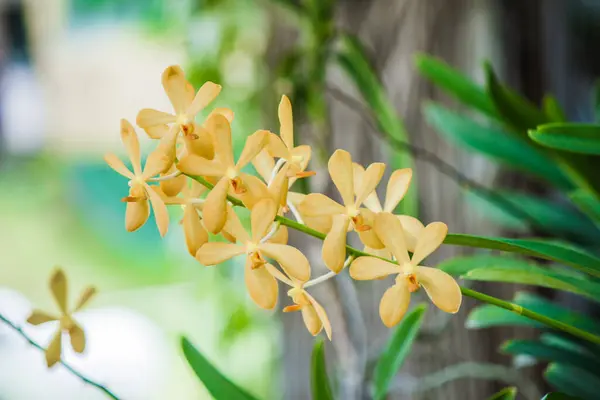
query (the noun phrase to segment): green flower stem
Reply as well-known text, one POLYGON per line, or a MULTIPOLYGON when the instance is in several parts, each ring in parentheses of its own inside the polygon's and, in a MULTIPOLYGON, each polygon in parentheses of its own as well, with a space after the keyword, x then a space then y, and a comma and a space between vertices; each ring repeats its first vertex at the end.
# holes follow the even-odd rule
POLYGON ((588 332, 572 326, 555 319, 550 318, 538 313, 532 311, 516 304, 502 300, 468 288, 461 287, 461 291, 464 295, 486 303, 491 304, 536 321, 553 328, 594 343, 600 344, 600 336, 588 332))
MULTIPOLYGON (((568 333, 572 335, 591 342, 600 344, 600 336, 595 335, 567 324, 555 319, 550 318, 515 304, 463 287, 461 287, 462 294, 480 301, 500 307, 527 318, 534 320, 552 328, 568 333)), ((275 220, 283 225, 324 241, 326 235, 305 225, 291 219, 281 216, 276 216, 275 220)), ((346 249, 347 253, 354 257, 366 256, 379 258, 392 263, 393 261, 385 258, 372 255, 352 247, 347 244, 346 249)), ((195 176, 189 176, 211 190, 215 186, 201 177, 195 176)), ((228 195, 228 199, 234 206, 245 207, 243 203, 238 199, 228 195)))

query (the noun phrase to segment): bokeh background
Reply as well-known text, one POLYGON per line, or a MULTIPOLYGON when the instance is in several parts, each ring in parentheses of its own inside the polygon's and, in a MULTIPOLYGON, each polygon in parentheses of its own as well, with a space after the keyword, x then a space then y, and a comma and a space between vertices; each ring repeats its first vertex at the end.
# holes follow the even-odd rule
MULTIPOLYGON (((404 118, 411 142, 437 155, 471 178, 489 186, 517 187, 538 193, 541 188, 519 176, 504 173, 480 157, 464 153, 440 139, 423 120, 419 105, 426 99, 448 100, 417 76, 411 60, 416 52, 434 53, 479 80, 481 59, 490 58, 502 76, 536 102, 547 91, 553 91, 574 120, 589 120, 589 86, 600 68, 600 55, 594 47, 600 34, 600 2, 591 0, 541 0, 524 2, 492 0, 337 0, 323 35, 307 29, 298 15, 299 0, 0 0, 0 312, 22 326, 32 307, 54 308, 46 282, 53 267, 61 264, 70 279, 71 298, 89 282, 97 286, 100 294, 80 317, 90 339, 85 359, 68 352, 65 359, 128 399, 187 399, 210 398, 180 355, 179 338, 184 333, 222 371, 260 398, 309 398, 309 358, 312 339, 297 316, 260 311, 247 299, 241 268, 233 263, 205 269, 187 254, 175 209, 169 234, 162 241, 152 220, 134 234, 124 230, 126 182, 103 163, 102 156, 108 150, 123 155, 118 133, 120 117, 134 121, 139 108, 171 109, 160 83, 160 74, 168 65, 180 64, 196 87, 208 79, 224 86, 216 105, 233 108, 237 152, 245 136, 259 128, 277 131, 276 106, 282 93, 293 97, 300 141, 315 146, 314 169, 321 171, 332 148, 349 149, 362 164, 382 159, 399 168, 402 158, 372 134, 372 126, 349 99, 358 99, 357 90, 338 67, 312 68, 325 53, 328 30, 346 30, 362 38, 396 111, 404 118)), ((342 277, 317 291, 340 333, 327 353, 340 365, 345 393, 352 393, 388 335, 375 312, 384 285, 355 285, 342 277)), ((0 400, 104 398, 58 367, 47 371, 40 353, 0 325, 0 400)), ((399 381, 399 399, 418 389, 417 378, 461 360, 507 362, 494 352, 503 332, 476 334, 463 330, 464 313, 452 320, 430 312, 430 340, 418 345, 399 381)), ((415 154, 421 220, 445 220, 452 231, 492 235, 504 230, 483 211, 467 204, 455 181, 415 154)), ((480 398, 494 385, 469 377, 413 396, 448 399, 480 398)), ((318 258, 319 244, 291 235, 296 245, 318 258)), ((52 328, 24 329, 43 344, 49 340, 52 328)), ((330 191, 322 173, 311 182, 312 191, 330 191)), ((508 299, 515 289, 508 285, 489 288, 492 293, 508 299)), ((445 249, 440 259, 456 254, 456 249, 445 249)), ((141 134, 146 150, 151 143, 141 134)))

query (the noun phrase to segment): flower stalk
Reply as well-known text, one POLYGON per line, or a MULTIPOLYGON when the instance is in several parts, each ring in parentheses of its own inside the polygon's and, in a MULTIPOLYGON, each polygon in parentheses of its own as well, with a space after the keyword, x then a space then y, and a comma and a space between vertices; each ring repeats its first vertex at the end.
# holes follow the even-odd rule
MULTIPOLYGON (((556 319, 550 318, 513 303, 461 286, 461 293, 466 296, 488 304, 494 305, 543 324, 549 327, 553 328, 594 343, 600 344, 600 336, 591 333, 562 322, 556 319)), ((326 235, 301 223, 282 216, 276 216, 275 220, 282 225, 296 230, 321 240, 325 239, 326 235)), ((350 255, 349 259, 363 256, 376 257, 392 263, 394 261, 381 257, 375 256, 355 248, 347 244, 346 251, 350 255)), ((304 287, 314 286, 338 275, 331 271, 324 275, 306 283, 304 287)), ((201 177, 188 175, 191 178, 210 189, 215 186, 201 177)), ((233 197, 228 195, 229 202, 234 206, 241 207, 245 207, 241 201, 233 197)))

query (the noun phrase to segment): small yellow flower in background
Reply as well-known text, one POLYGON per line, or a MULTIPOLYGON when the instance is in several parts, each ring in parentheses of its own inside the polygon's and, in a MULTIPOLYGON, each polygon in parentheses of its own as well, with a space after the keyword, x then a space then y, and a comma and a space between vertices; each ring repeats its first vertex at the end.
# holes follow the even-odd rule
MULTIPOLYGON (((197 124, 194 120, 197 115, 217 97, 221 90, 221 86, 211 82, 206 82, 196 93, 192 85, 186 80, 183 70, 178 66, 170 66, 162 73, 162 81, 163 87, 173 107, 175 114, 168 113, 152 109, 144 109, 139 112, 136 121, 137 125, 144 129, 151 138, 155 139, 162 138, 170 129, 174 129, 177 133, 181 132, 186 147, 189 152, 209 159, 213 158, 213 149, 212 140, 209 133, 204 126, 197 124)), ((213 112, 219 113, 233 120, 233 113, 228 109, 215 109, 213 112)))
POLYGON ((82 293, 74 308, 70 312, 67 302, 67 279, 62 269, 57 269, 50 278, 50 288, 54 298, 58 305, 60 312, 59 316, 52 315, 39 310, 34 310, 28 319, 27 322, 33 325, 39 325, 48 322, 55 321, 59 321, 59 327, 52 339, 45 352, 45 357, 49 368, 61 360, 62 338, 63 332, 67 333, 70 338, 72 349, 78 353, 83 353, 86 345, 85 333, 73 318, 72 314, 82 309, 94 295, 97 290, 93 287, 87 287, 82 293))
MULTIPOLYGON (((163 199, 166 205, 180 205, 184 211, 183 217, 181 222, 182 224, 187 247, 190 254, 194 257, 200 247, 208 241, 208 233, 203 225, 201 216, 198 212, 202 210, 203 206, 199 198, 207 189, 196 181, 191 181, 190 184, 184 181, 184 186, 179 196, 169 196, 163 191, 163 199)), ((182 176, 186 179, 188 177, 182 176)))
MULTIPOLYGON (((407 168, 397 170, 392 173, 388 181, 384 205, 383 208, 375 190, 364 199, 364 206, 375 213, 385 212, 392 213, 408 191, 412 178, 412 169, 407 168)), ((424 225, 416 218, 406 215, 397 215, 401 222, 404 230, 407 248, 410 252, 413 252, 416 244, 416 239, 424 229, 424 225)), ((371 243, 372 247, 365 251, 390 259, 390 253, 378 239, 372 230, 367 232, 359 232, 359 235, 371 235, 367 238, 363 237, 363 242, 371 243)), ((360 164, 354 163, 354 168, 355 188, 360 187, 364 176, 365 170, 360 164)))
POLYGON ((283 312, 288 312, 301 311, 304 323, 308 331, 315 336, 324 329, 329 340, 331 340, 332 332, 331 325, 327 315, 323 307, 305 290, 304 285, 306 283, 286 276, 280 271, 271 266, 266 266, 271 274, 284 283, 291 287, 287 294, 292 298, 292 301, 296 304, 284 307, 283 312))
POLYGON ((330 175, 343 200, 344 206, 322 194, 314 193, 307 195, 299 206, 299 211, 304 215, 311 217, 332 216, 332 225, 323 243, 322 256, 327 267, 334 272, 338 273, 343 267, 346 256, 346 238, 348 230, 367 231, 372 228, 364 222, 371 212, 367 209, 358 209, 368 195, 373 192, 381 179, 385 169, 385 163, 372 163, 365 172, 360 186, 356 191, 356 197, 354 186, 354 170, 350 154, 343 150, 336 150, 329 160, 328 167, 330 175))
POLYGON ((278 110, 278 115, 280 123, 280 137, 272 133, 269 136, 268 150, 271 156, 277 157, 285 160, 289 168, 288 172, 291 179, 291 185, 297 178, 301 178, 314 175, 315 172, 305 172, 311 157, 311 148, 307 145, 301 145, 294 148, 294 133, 292 107, 290 101, 287 96, 283 95, 278 110))
POLYGON ((148 185, 147 181, 165 170, 165 163, 169 156, 165 154, 166 149, 160 145, 148 156, 144 169, 142 171, 140 149, 138 137, 133 127, 128 121, 123 119, 121 123, 121 138, 131 162, 133 171, 129 170, 117 156, 111 153, 105 155, 104 159, 111 168, 123 176, 129 179, 129 195, 122 199, 127 203, 126 211, 125 224, 127 231, 135 231, 145 224, 150 214, 150 203, 154 212, 157 225, 161 236, 165 235, 168 229, 169 221, 168 213, 165 205, 159 194, 148 185))
POLYGON ((401 320, 408 308, 411 294, 422 286, 433 303, 443 311, 450 313, 458 312, 462 299, 460 288, 456 281, 447 273, 439 269, 422 266, 418 264, 439 247, 442 243, 447 233, 447 227, 444 223, 438 222, 431 223, 425 227, 417 239, 415 250, 411 259, 408 252, 401 222, 396 216, 386 212, 382 212, 375 217, 374 230, 386 247, 394 255, 396 262, 392 263, 375 257, 359 257, 350 265, 350 275, 357 280, 369 280, 382 278, 397 273, 395 284, 384 293, 380 303, 380 315, 383 322, 387 327, 392 327, 401 320))
MULTIPOLYGON (((235 214, 229 219, 227 228, 236 239, 236 243, 209 242, 200 247, 196 255, 196 259, 205 266, 216 265, 242 254, 246 254, 245 275, 246 285, 252 299, 262 308, 271 309, 276 305, 278 291, 275 279, 265 266, 269 265, 265 257, 269 257, 275 260, 289 276, 302 282, 306 282, 310 277, 310 266, 306 257, 297 249, 291 246, 264 240, 272 227, 277 210, 277 206, 272 200, 267 198, 258 202, 251 211, 251 236, 248 235, 235 214)), ((204 208, 206 220, 206 203, 204 208)))
POLYGON ((225 117, 219 114, 214 114, 210 119, 211 130, 213 134, 215 147, 215 160, 208 160, 193 154, 187 155, 177 164, 177 168, 184 173, 187 174, 218 178, 217 183, 207 196, 204 206, 204 220, 205 226, 210 232, 215 234, 221 231, 225 223, 227 215, 226 208, 227 196, 230 191, 238 195, 250 209, 258 199, 268 196, 266 186, 257 177, 241 172, 242 168, 249 163, 264 147, 267 141, 267 131, 258 131, 248 137, 243 150, 237 162, 234 163, 230 122, 225 117))

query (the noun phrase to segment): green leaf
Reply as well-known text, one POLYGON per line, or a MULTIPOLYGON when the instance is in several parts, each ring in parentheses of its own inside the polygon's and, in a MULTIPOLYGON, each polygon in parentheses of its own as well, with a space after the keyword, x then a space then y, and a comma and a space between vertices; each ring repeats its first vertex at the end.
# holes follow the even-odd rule
POLYGON ((311 378, 312 400, 332 400, 334 399, 330 385, 326 367, 324 347, 324 343, 322 339, 318 339, 315 343, 312 354, 311 365, 311 378))
POLYGON ((569 196, 572 202, 594 222, 596 226, 600 227, 600 201, 594 195, 587 191, 580 189, 570 193, 569 196))
POLYGON ((511 89, 501 84, 496 76, 490 63, 486 62, 484 65, 484 69, 486 76, 486 89, 496 109, 508 124, 514 128, 519 132, 526 133, 528 129, 532 129, 549 121, 546 117, 534 104, 511 89))
POLYGON ((575 209, 552 203, 545 199, 520 193, 505 191, 495 191, 493 197, 474 188, 468 188, 466 199, 474 205, 486 218, 507 228, 527 232, 532 228, 553 234, 555 236, 562 236, 572 238, 584 243, 597 243, 600 239, 600 229, 583 214, 575 209))
POLYGON ((538 239, 516 239, 489 237, 461 234, 448 234, 443 242, 446 244, 490 249, 523 254, 531 256, 554 261, 567 265, 600 278, 600 259, 586 251, 570 244, 556 241, 549 241, 538 239))
POLYGON ((488 398, 488 400, 515 400, 517 392, 517 391, 516 387, 509 387, 505 388, 488 398))
MULTIPOLYGON (((383 133, 398 141, 409 143, 409 138, 402 120, 388 97, 380 80, 370 62, 360 42, 355 36, 343 35, 340 40, 340 44, 337 55, 337 61, 360 92, 366 105, 370 108, 379 130, 383 133)), ((416 216, 418 209, 418 194, 414 183, 399 206, 402 213, 416 216)), ((394 157, 399 165, 404 168, 414 168, 414 162, 410 152, 395 152, 394 157)))
POLYGON ((239 387, 222 374, 194 347, 186 337, 181 337, 181 344, 183 352, 190 366, 212 396, 217 400, 255 400, 257 399, 243 389, 239 387))
POLYGON ((579 398, 567 395, 563 393, 555 392, 551 392, 553 393, 548 393, 540 400, 582 400, 579 398))
POLYGON ((558 362, 564 364, 572 365, 577 367, 584 368, 590 371, 600 371, 600 361, 590 354, 569 351, 568 349, 551 345, 534 340, 511 340, 504 343, 501 347, 502 352, 513 355, 527 355, 543 361, 558 362))
MULTIPOLYGON (((561 306, 548 300, 528 292, 517 292, 513 300, 513 302, 525 308, 551 318, 559 320, 565 323, 595 334, 600 334, 600 322, 584 314, 578 313, 561 306)), ((470 314, 465 324, 468 328, 479 329, 497 326, 527 326, 543 328, 543 325, 527 318, 497 307, 492 305, 482 305, 474 309, 470 314)))
POLYGON ((528 132, 530 138, 541 145, 554 149, 570 152, 577 153, 595 155, 600 155, 600 125, 575 123, 552 123, 539 126, 534 130, 528 132))
POLYGON ((464 104, 472 107, 485 114, 497 120, 499 116, 492 102, 483 88, 443 61, 437 58, 424 54, 418 54, 415 58, 415 65, 419 72, 439 87, 464 104))
POLYGON ((600 378, 593 375, 584 369, 560 363, 551 363, 543 374, 550 385, 560 391, 570 395, 579 397, 585 400, 593 400, 598 398, 598 388, 600 388, 600 378))
POLYGON ((512 133, 496 128, 482 125, 465 116, 453 112, 436 103, 427 103, 424 110, 427 121, 448 140, 483 154, 505 164, 510 167, 519 169, 536 175, 562 188, 572 188, 572 184, 555 162, 540 151, 530 145, 529 141, 512 133))
POLYGON ((566 122, 567 120, 564 110, 561 107, 558 101, 554 96, 550 95, 545 95, 543 99, 543 109, 549 121, 554 122, 566 122))
POLYGON ((386 396, 390 383, 403 364, 411 348, 412 344, 416 338, 423 320, 424 314, 427 307, 424 303, 415 308, 404 317, 392 335, 378 361, 374 373, 375 399, 382 399, 386 396))
POLYGON ((594 301, 600 301, 600 285, 592 281, 551 269, 541 267, 530 261, 506 255, 474 255, 476 256, 458 257, 447 260, 438 265, 438 268, 452 275, 468 280, 515 283, 539 286, 565 291, 585 296, 594 301))

